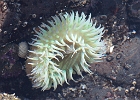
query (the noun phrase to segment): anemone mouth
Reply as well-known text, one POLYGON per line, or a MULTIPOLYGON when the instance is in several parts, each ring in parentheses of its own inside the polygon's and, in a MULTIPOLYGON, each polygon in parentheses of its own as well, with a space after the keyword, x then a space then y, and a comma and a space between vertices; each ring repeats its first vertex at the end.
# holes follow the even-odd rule
POLYGON ((28 76, 32 79, 33 85, 33 87, 40 88, 42 88, 42 90, 47 90, 51 88, 52 87, 54 87, 54 91, 57 87, 57 85, 62 85, 65 81, 68 85, 68 80, 74 80, 72 75, 75 73, 82 76, 82 71, 84 71, 91 74, 92 73, 89 68, 89 64, 87 63, 99 62, 97 61, 102 61, 101 57, 105 50, 105 46, 103 41, 101 41, 102 34, 104 33, 100 25, 98 28, 95 27, 97 23, 93 24, 91 20, 91 14, 87 20, 86 17, 84 13, 82 13, 80 17, 77 11, 76 13, 72 12, 71 14, 66 13, 66 14, 53 17, 53 21, 47 21, 49 22, 51 26, 45 25, 47 24, 42 23, 41 28, 39 25, 39 30, 34 29, 37 35, 34 35, 38 38, 33 39, 33 42, 29 44, 34 48, 31 50, 29 50, 29 54, 27 62, 26 67, 31 66, 32 68, 31 72, 28 76))

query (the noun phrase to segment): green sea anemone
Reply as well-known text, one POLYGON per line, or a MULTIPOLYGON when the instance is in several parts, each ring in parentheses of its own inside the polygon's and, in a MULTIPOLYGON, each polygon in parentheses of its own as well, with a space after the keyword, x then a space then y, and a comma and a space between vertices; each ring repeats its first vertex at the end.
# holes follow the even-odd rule
POLYGON ((65 81, 68 85, 68 80, 74 80, 72 75, 76 73, 82 76, 82 71, 88 72, 88 73, 92 74, 92 73, 89 68, 89 63, 97 62, 102 61, 102 57, 104 52, 105 52, 105 46, 104 41, 100 40, 104 32, 103 31, 104 28, 100 26, 96 28, 96 22, 94 25, 91 19, 91 15, 90 14, 88 19, 86 19, 86 15, 82 12, 80 16, 78 13, 71 12, 70 14, 67 13, 52 17, 53 21, 48 21, 49 25, 42 23, 42 25, 38 27, 40 29, 34 29, 34 30, 37 35, 34 35, 38 38, 33 39, 32 38, 33 42, 29 44, 33 47, 32 48, 29 52, 29 56, 27 57, 26 66, 27 73, 29 77, 30 77, 32 81, 33 87, 38 88, 42 88, 43 92, 45 90, 51 89, 49 88, 54 87, 54 91, 57 87, 57 85, 62 85, 65 81))

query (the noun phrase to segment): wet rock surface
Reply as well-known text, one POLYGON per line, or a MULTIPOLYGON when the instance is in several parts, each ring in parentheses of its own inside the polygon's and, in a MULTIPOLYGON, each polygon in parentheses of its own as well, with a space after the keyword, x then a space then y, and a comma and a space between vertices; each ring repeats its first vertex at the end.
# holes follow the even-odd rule
POLYGON ((0 66, 1 64, 0 71, 0 76, 6 78, 16 76, 18 76, 22 70, 22 65, 19 61, 18 62, 19 58, 17 54, 18 50, 18 45, 17 45, 13 43, 6 45, 5 47, 1 48, 0 57, 0 66))
POLYGON ((140 100, 140 67, 139 69, 140 63, 139 59, 140 51, 140 4, 140 0, 66 0, 52 0, 50 3, 50 0, 0 0, 0 46, 1 53, 0 64, 0 97, 4 93, 14 94, 22 100, 78 100, 140 100), (50 17, 61 12, 69 12, 72 10, 82 12, 88 15, 90 12, 92 15, 93 21, 97 20, 98 24, 102 24, 105 28, 105 33, 103 38, 106 42, 107 46, 107 50, 106 57, 104 57, 103 62, 99 63, 91 64, 91 69, 94 73, 93 75, 89 75, 84 72, 84 79, 76 75, 73 75, 77 82, 70 81, 70 85, 65 84, 62 86, 58 86, 55 92, 53 89, 43 92, 38 89, 34 89, 24 70, 24 66, 26 58, 20 58, 18 55, 18 44, 23 41, 30 42, 34 34, 33 27, 36 27, 42 23, 40 22, 45 22, 50 19, 50 17))

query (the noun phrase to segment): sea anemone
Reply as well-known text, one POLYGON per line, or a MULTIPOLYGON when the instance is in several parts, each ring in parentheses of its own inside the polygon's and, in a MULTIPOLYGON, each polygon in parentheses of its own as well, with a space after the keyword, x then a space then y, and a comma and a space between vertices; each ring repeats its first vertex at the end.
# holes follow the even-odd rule
POLYGON ((42 88, 43 91, 48 90, 52 87, 54 87, 54 91, 57 87, 57 85, 62 85, 65 81, 68 85, 68 80, 74 80, 72 75, 76 73, 82 76, 82 71, 88 72, 88 73, 92 74, 92 71, 90 71, 89 66, 90 63, 102 61, 102 57, 104 52, 105 52, 105 46, 104 42, 101 38, 104 32, 103 31, 104 28, 100 26, 96 28, 96 22, 94 25, 91 19, 91 15, 89 15, 88 19, 86 19, 86 15, 82 12, 80 16, 78 13, 71 12, 70 14, 66 13, 65 14, 61 14, 58 16, 54 16, 52 17, 53 21, 48 21, 49 25, 42 23, 41 28, 39 25, 38 29, 34 28, 36 38, 32 39, 33 41, 32 43, 28 43, 30 44, 32 48, 29 52, 29 56, 27 57, 26 66, 26 70, 28 75, 31 79, 32 81, 33 87, 38 88, 42 88))
POLYGON ((0 100, 22 100, 16 96, 15 95, 15 94, 2 93, 0 93, 0 100))

